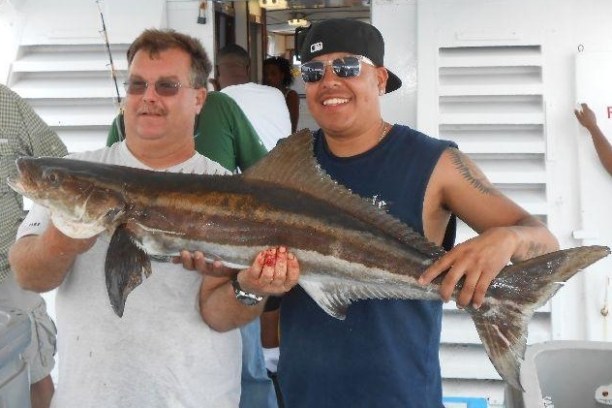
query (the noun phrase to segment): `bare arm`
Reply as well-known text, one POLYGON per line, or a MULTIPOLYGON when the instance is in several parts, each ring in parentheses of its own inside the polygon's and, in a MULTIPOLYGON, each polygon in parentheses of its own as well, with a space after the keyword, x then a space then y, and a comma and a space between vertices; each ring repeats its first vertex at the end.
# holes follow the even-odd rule
POLYGON ((481 235, 458 245, 437 261, 422 275, 421 283, 428 283, 440 274, 446 272, 440 291, 442 299, 449 300, 456 285, 460 279, 465 278, 462 290, 457 299, 457 305, 465 306, 471 303, 477 308, 481 305, 486 291, 491 282, 510 260, 516 262, 559 249, 556 239, 542 223, 496 189, 487 179, 479 168, 465 155, 455 149, 448 149, 441 157, 432 175, 427 190, 424 211, 424 224, 427 232, 436 235, 435 228, 427 220, 440 218, 435 215, 441 212, 452 212, 481 235))
POLYGON ((40 235, 31 235, 22 237, 15 242, 9 251, 9 260, 11 267, 15 274, 17 282, 24 288, 36 292, 43 292, 51 290, 59 286, 62 282, 68 270, 77 256, 90 248, 95 242, 95 238, 78 240, 67 237, 50 223, 48 228, 40 235))
POLYGON ((612 146, 597 124, 596 117, 593 111, 588 106, 586 103, 581 103, 582 110, 574 110, 575 115, 581 125, 587 129, 591 135, 594 147, 603 166, 610 175, 612 175, 612 146))
POLYGON ((286 101, 288 108, 290 116, 291 125, 292 133, 296 132, 299 119, 299 106, 300 102, 298 93, 292 90, 288 94, 286 101))
POLYGON ((277 295, 285 293, 297 284, 299 276, 299 263, 293 254, 287 252, 284 247, 269 249, 258 254, 250 268, 238 272, 237 278, 242 290, 264 296, 264 300, 253 306, 247 306, 236 300, 230 277, 222 277, 219 271, 223 267, 218 263, 213 265, 206 263, 202 254, 197 252, 191 260, 182 253, 183 266, 189 269, 196 269, 205 275, 200 290, 200 310, 203 320, 213 329, 222 332, 236 328, 249 322, 262 313, 267 295, 277 295))

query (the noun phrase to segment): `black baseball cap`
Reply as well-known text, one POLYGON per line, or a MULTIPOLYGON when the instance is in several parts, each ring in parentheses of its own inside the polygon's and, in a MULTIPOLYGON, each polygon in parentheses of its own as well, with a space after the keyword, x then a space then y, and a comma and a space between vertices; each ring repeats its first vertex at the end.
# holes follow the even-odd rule
MULTIPOLYGON (((308 28, 296 30, 296 48, 299 52, 298 57, 303 64, 320 55, 338 52, 344 52, 367 57, 378 67, 384 67, 384 41, 382 35, 378 29, 372 25, 358 20, 340 19, 331 19, 311 24, 308 28)), ((386 94, 401 87, 402 81, 387 68, 389 76, 387 81, 386 94)))

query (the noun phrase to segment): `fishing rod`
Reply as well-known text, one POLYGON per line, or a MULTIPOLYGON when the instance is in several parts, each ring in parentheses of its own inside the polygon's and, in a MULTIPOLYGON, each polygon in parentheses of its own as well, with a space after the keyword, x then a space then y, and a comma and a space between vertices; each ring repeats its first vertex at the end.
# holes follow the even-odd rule
POLYGON ((106 28, 103 12, 100 6, 100 0, 95 0, 98 8, 101 20, 102 26, 101 34, 103 32, 106 47, 110 63, 111 76, 113 80, 115 87, 117 98, 116 102, 118 107, 122 106, 121 105, 121 98, 118 85, 116 72, 115 68, 112 54, 108 38, 108 34, 106 28))

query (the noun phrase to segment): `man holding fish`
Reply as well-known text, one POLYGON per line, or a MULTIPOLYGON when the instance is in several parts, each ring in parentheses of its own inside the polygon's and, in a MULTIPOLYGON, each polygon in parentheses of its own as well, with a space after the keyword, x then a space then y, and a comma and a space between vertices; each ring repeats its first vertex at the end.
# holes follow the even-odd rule
MULTIPOLYGON (((282 294, 295 285, 299 272, 296 257, 283 247, 271 248, 258 254, 249 268, 239 272, 233 281, 186 270, 164 258, 151 261, 149 273, 154 272, 131 295, 125 306, 125 291, 122 304, 109 305, 107 289, 125 283, 112 276, 105 282, 105 256, 123 262, 125 244, 118 229, 112 238, 106 232, 91 234, 70 225, 59 216, 50 217, 46 208, 35 206, 19 229, 17 241, 11 249, 9 257, 19 283, 30 290, 42 292, 57 288, 56 305, 58 323, 60 364, 59 371, 60 384, 51 405, 60 408, 101 406, 112 407, 237 407, 240 398, 241 342, 237 328, 261 314, 264 302, 255 302, 269 294, 282 294)), ((129 76, 126 84, 125 118, 126 140, 100 150, 71 155, 76 159, 168 172, 211 174, 228 173, 219 165, 194 151, 194 118, 203 106, 211 64, 201 44, 195 39, 172 31, 146 30, 128 49, 129 76)), ((212 274, 225 272, 214 262, 206 272, 212 274)), ((140 270, 134 279, 142 279, 140 270)), ((88 198, 83 208, 92 203, 88 198)))
MULTIPOLYGON (((388 124, 381 116, 380 97, 399 88, 402 82, 383 65, 384 41, 378 30, 369 24, 350 20, 328 20, 313 25, 301 33, 301 69, 309 111, 322 129, 314 133, 314 153, 320 165, 334 179, 358 194, 384 204, 388 211, 433 242, 451 250, 427 269, 417 282, 425 286, 445 273, 438 293, 448 302, 458 283, 463 282, 456 301, 460 307, 479 307, 492 280, 511 261, 518 261, 556 250, 558 242, 541 222, 500 193, 469 158, 458 150, 454 143, 430 138, 405 126, 388 124), (453 248, 455 215, 481 234, 453 248)), ((438 356, 443 303, 429 300, 363 300, 349 307, 345 321, 335 320, 320 309, 299 285, 281 300, 281 350, 278 375, 285 402, 289 407, 442 407, 441 378, 438 356)))

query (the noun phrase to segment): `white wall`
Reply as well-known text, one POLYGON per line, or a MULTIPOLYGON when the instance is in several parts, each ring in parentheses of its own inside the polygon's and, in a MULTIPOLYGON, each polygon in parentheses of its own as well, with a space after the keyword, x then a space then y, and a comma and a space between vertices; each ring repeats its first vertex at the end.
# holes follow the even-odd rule
POLYGON ((17 6, 20 2, 14 3, 7 0, 0 0, 0 83, 5 84, 7 83, 11 62, 15 59, 21 35, 23 24, 23 14, 18 11, 17 6))
POLYGON ((385 40, 385 64, 388 68, 402 79, 402 87, 394 92, 384 96, 381 103, 385 120, 391 122, 414 126, 416 122, 417 104, 416 106, 417 90, 417 38, 416 34, 417 14, 417 0, 374 0, 371 4, 371 21, 381 32, 385 40))
POLYGON ((214 61, 215 54, 214 49, 214 8, 209 3, 206 9, 206 24, 198 24, 197 19, 199 8, 199 1, 191 1, 167 0, 167 26, 190 35, 200 40, 208 54, 211 61, 214 61))

